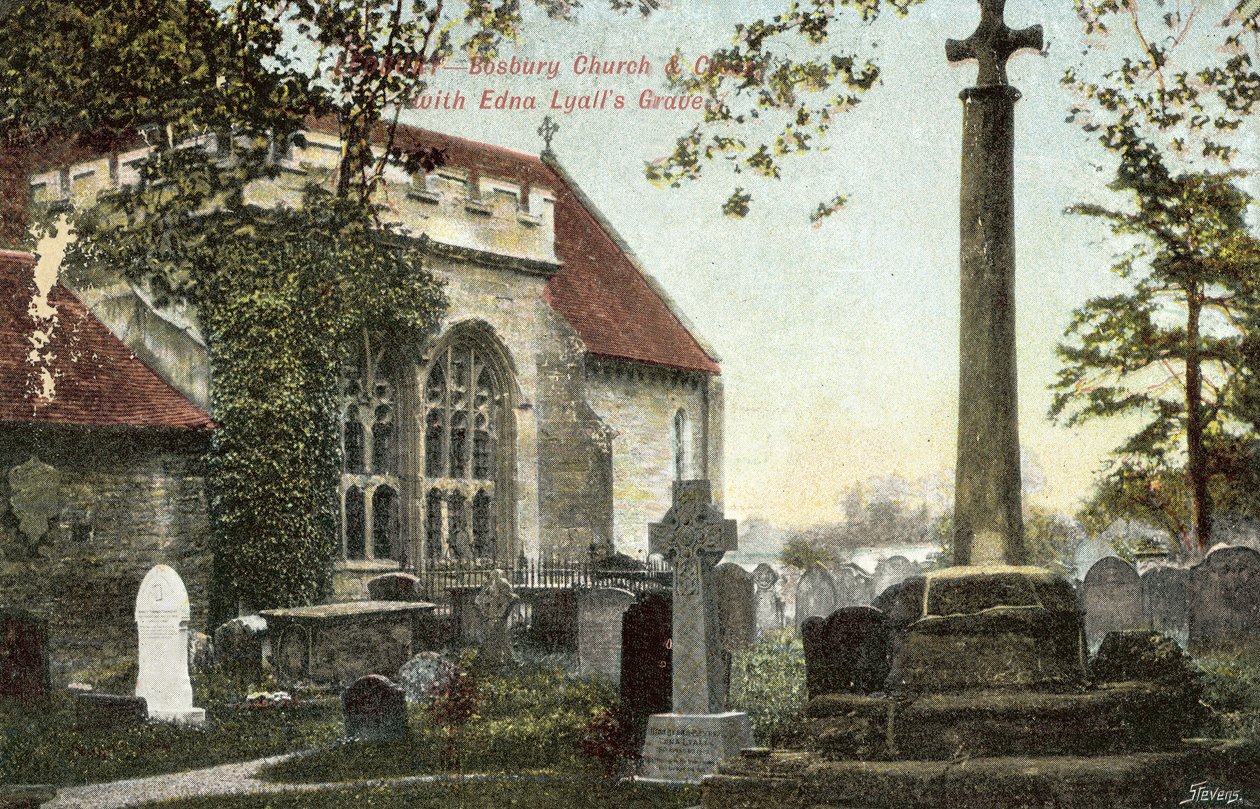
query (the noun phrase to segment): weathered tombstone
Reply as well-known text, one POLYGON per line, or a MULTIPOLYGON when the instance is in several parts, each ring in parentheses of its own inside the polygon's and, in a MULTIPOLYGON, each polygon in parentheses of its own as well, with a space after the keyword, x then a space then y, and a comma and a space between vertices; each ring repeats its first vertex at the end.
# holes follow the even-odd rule
POLYGON ((578 596, 574 588, 564 587, 535 591, 529 597, 531 612, 528 639, 533 648, 544 653, 571 653, 578 650, 579 617, 578 596))
POLYGON ((650 715, 668 712, 671 708, 672 670, 672 602, 667 594, 651 592, 642 596, 626 610, 621 623, 621 668, 620 683, 621 705, 641 730, 650 715))
POLYGON ((802 626, 802 638, 805 656, 807 691, 810 699, 823 694, 842 692, 865 694, 881 690, 889 671, 891 630, 883 612, 872 607, 846 607, 838 610, 826 619, 811 616, 802 626))
POLYGON ((714 569, 724 553, 737 547, 736 525, 713 506, 708 480, 675 481, 672 505, 662 521, 648 526, 651 552, 664 554, 673 567, 673 599, 672 632, 673 662, 672 713, 650 716, 643 756, 645 777, 654 780, 696 783, 720 763, 752 744, 751 727, 746 713, 727 712, 714 569))
POLYGON ((496 571, 493 579, 478 592, 476 599, 476 606, 482 617, 484 634, 481 654, 484 661, 491 666, 511 664, 514 660, 509 625, 512 612, 519 599, 512 586, 502 571, 496 571))
POLYGON ((1084 580, 1083 589, 1086 635, 1090 650, 1097 649, 1108 632, 1141 629, 1145 627, 1140 579, 1135 569, 1125 561, 1113 556, 1101 560, 1091 567, 1084 580))
POLYGON ((400 668, 398 676, 399 685, 403 688, 407 702, 415 703, 428 703, 432 695, 432 687, 442 676, 444 667, 449 664, 438 652, 426 651, 417 654, 400 668))
POLYGON ((756 618, 753 577, 742 567, 733 563, 722 563, 715 568, 720 636, 723 650, 729 655, 751 646, 755 640, 756 618))
POLYGON ((820 564, 815 564, 802 576, 797 588, 796 601, 795 623, 798 628, 806 618, 815 617, 825 618, 835 610, 837 599, 836 590, 832 574, 820 564))
POLYGON ((873 595, 877 596, 883 593, 887 588, 899 584, 907 579, 918 575, 922 572, 918 565, 903 556, 897 555, 882 560, 877 564, 873 576, 873 595))
POLYGON ((623 616, 634 601, 633 594, 625 590, 614 588, 601 588, 582 592, 577 597, 577 640, 579 673, 583 676, 599 676, 608 678, 614 682, 619 682, 621 677, 622 629, 623 616))
POLYGON ((38 699, 47 693, 49 685, 49 663, 46 649, 47 637, 45 623, 27 611, 15 609, 0 609, 0 698, 9 698, 22 701, 38 699))
POLYGON ((855 564, 845 563, 831 571, 836 595, 835 608, 839 608, 855 606, 869 606, 876 594, 873 590, 871 577, 855 564))
POLYGON ((387 741, 405 738, 407 734, 406 709, 406 699, 403 689, 383 676, 374 674, 364 676, 351 685, 342 695, 346 737, 366 741, 387 741))
POLYGON ((784 607, 782 600, 775 591, 775 585, 779 578, 777 571, 767 563, 760 563, 753 572, 756 637, 761 638, 782 628, 784 607))
POLYGON ((141 584, 136 601, 135 616, 139 637, 138 672, 135 696, 146 698, 150 718, 181 724, 202 724, 205 720, 205 710, 194 707, 188 660, 190 605, 186 589, 176 571, 165 565, 157 565, 148 571, 141 584))
POLYGON ((105 694, 92 691, 78 691, 74 693, 75 726, 80 729, 100 730, 104 729, 132 727, 142 725, 148 720, 149 716, 146 700, 142 697, 105 694))
POLYGON ((1191 569, 1190 590, 1189 640, 1191 651, 1196 653, 1218 647, 1238 646, 1260 640, 1260 566, 1260 553, 1248 547, 1218 547, 1210 552, 1205 560, 1191 569))
POLYGON ((259 615, 248 615, 235 618, 222 624, 214 630, 213 649, 215 664, 227 675, 245 682, 257 682, 261 680, 264 644, 267 634, 267 621, 259 615))
POLYGON ((420 589, 420 580, 414 575, 401 572, 391 572, 374 578, 368 581, 367 588, 370 600, 389 601, 424 601, 420 589))
POLYGON ((1149 569, 1140 576, 1145 612, 1149 619, 1151 628, 1175 640, 1183 649, 1189 646, 1189 594, 1190 572, 1182 568, 1160 566, 1149 569))

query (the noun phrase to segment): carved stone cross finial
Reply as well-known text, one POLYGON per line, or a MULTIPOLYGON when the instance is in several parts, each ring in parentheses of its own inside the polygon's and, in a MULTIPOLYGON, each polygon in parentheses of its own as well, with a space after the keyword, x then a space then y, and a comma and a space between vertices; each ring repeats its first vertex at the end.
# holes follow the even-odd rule
POLYGON ((544 141, 544 154, 552 154, 551 142, 554 136, 559 130, 559 125, 555 123, 549 115, 544 117, 543 121, 537 131, 544 141))
POLYGON ((946 40, 946 54, 949 61, 954 62, 975 59, 979 62, 978 87, 1007 85, 1006 62, 1013 53, 1025 48, 1041 50, 1043 46, 1043 32, 1040 24, 1017 30, 1010 29, 1005 23, 1003 15, 1005 0, 979 0, 981 8, 981 19, 975 32, 965 40, 946 40))

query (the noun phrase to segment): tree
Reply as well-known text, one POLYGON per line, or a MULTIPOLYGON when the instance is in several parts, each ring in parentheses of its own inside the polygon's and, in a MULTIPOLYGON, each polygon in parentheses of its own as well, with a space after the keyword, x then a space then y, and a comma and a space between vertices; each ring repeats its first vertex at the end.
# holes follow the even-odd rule
POLYGON ((1236 405, 1249 335, 1246 324, 1260 305, 1260 242, 1248 229, 1244 218, 1250 198, 1237 187, 1234 174, 1191 173, 1170 177, 1163 171, 1122 171, 1111 187, 1128 198, 1129 209, 1117 210, 1097 205, 1076 205, 1070 211, 1106 221, 1114 234, 1137 241, 1111 268, 1132 287, 1126 292, 1092 299, 1076 311, 1058 353, 1064 364, 1055 383, 1051 415, 1071 426, 1096 418, 1138 416, 1144 425, 1114 452, 1118 458, 1107 479, 1108 498, 1133 516, 1155 516, 1188 546, 1207 547, 1211 536, 1212 487, 1224 485, 1233 465, 1227 460, 1256 437, 1243 421, 1236 405), (1170 472, 1182 469, 1184 488, 1171 484, 1170 472))
POLYGON ((787 540, 779 553, 779 561, 784 565, 794 567, 802 571, 807 571, 817 564, 827 566, 836 562, 837 558, 833 552, 816 541, 804 536, 797 535, 787 540))
MULTIPOLYGON (((701 178, 707 163, 726 167, 738 180, 746 176, 779 179, 782 159, 825 149, 825 137, 843 113, 853 110, 879 81, 880 69, 872 54, 863 54, 835 45, 839 35, 875 21, 887 10, 902 16, 924 0, 815 0, 804 4, 791 2, 780 15, 736 25, 731 45, 706 55, 700 71, 682 63, 679 53, 667 70, 673 90, 702 95, 707 99, 703 120, 677 139, 671 154, 645 164, 646 177, 656 184, 673 187, 701 178)), ((747 214, 753 195, 738 184, 722 206, 727 215, 740 219, 747 214)), ((817 224, 846 205, 843 190, 828 201, 821 202, 809 218, 817 224)))

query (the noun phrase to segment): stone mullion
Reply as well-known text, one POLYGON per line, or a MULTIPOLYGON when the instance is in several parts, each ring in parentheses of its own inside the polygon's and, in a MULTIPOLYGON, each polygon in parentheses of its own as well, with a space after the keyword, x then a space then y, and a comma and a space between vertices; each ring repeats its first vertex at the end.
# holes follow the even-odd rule
POLYGON ((375 559, 374 536, 374 496, 379 484, 372 485, 365 480, 363 488, 364 506, 363 504, 364 560, 370 560, 375 559))

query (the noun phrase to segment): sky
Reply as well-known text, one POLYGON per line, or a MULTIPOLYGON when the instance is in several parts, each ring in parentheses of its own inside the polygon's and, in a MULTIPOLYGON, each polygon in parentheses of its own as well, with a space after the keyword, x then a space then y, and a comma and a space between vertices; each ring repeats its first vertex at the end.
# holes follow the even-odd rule
MULTIPOLYGON (((952 479, 958 373, 958 204, 962 89, 975 81, 975 64, 949 65, 944 56, 945 38, 965 38, 974 30, 980 11, 971 0, 930 0, 904 20, 889 18, 840 41, 873 43, 883 71, 881 84, 828 137, 829 150, 787 162, 780 181, 742 182, 754 195, 752 213, 742 221, 724 217, 719 208, 733 184, 719 174, 675 190, 652 187, 643 176, 643 162, 665 155, 694 120, 685 112, 635 109, 643 89, 664 90, 663 64, 677 49, 688 59, 729 42, 734 23, 777 10, 770 1, 747 6, 679 1, 643 20, 587 7, 576 24, 529 19, 526 39, 502 55, 561 62, 557 78, 508 80, 443 70, 433 89, 460 90, 469 98, 464 110, 408 113, 408 122, 535 153, 543 147, 537 130, 552 94, 583 94, 606 88, 626 95, 628 109, 556 112, 555 154, 721 359, 726 396, 725 495, 728 515, 798 526, 839 519, 845 490, 858 481, 895 475, 926 491, 952 479), (573 61, 584 53, 603 59, 648 59, 654 71, 648 76, 574 76, 573 61), (476 105, 485 89, 537 95, 540 109, 525 111, 484 110, 476 105), (849 206, 815 229, 808 213, 839 191, 849 196, 849 206)), ((1012 28, 1041 23, 1048 43, 1045 54, 1023 52, 1009 62, 1010 80, 1024 94, 1016 109, 1016 251, 1020 418, 1027 502, 1070 513, 1080 505, 1104 459, 1132 425, 1101 423, 1068 429, 1047 419, 1057 362, 1054 351, 1074 309, 1091 296, 1120 289, 1107 268, 1118 247, 1099 223, 1062 213, 1077 201, 1108 201, 1109 158, 1091 137, 1065 120, 1072 99, 1059 82, 1064 70, 1086 47, 1069 1, 1009 0, 1005 17, 1012 28)), ((1200 11, 1198 47, 1215 48, 1228 3, 1208 1, 1200 11)), ((1246 131, 1247 159, 1255 160, 1256 131, 1246 131)))
MULTIPOLYGON (((740 180, 754 198, 750 215, 738 221, 720 213, 734 182, 719 172, 678 189, 656 188, 644 179, 644 162, 667 155, 698 113, 637 107, 642 91, 666 92, 663 66, 676 51, 686 62, 729 43, 736 23, 777 13, 788 0, 760 0, 747 4, 675 0, 646 19, 615 14, 591 0, 574 22, 553 22, 528 3, 522 40, 503 52, 504 59, 557 61, 555 78, 486 76, 444 69, 433 79, 432 90, 465 95, 464 109, 408 111, 405 122, 532 153, 543 150, 538 126, 549 112, 560 126, 551 146, 558 159, 673 300, 696 334, 721 360, 726 406, 724 476, 726 514, 796 527, 842 519, 845 492, 856 483, 879 479, 941 508, 951 502, 958 378, 958 199, 962 107, 957 94, 975 80, 976 64, 949 65, 944 54, 945 39, 968 37, 980 17, 975 0, 928 0, 903 20, 887 14, 873 26, 844 29, 833 42, 879 59, 882 79, 853 113, 844 114, 825 141, 828 150, 785 161, 780 181, 740 180), (626 109, 549 110, 552 94, 578 96, 602 90, 625 95, 626 109), (581 57, 650 63, 648 75, 577 76, 574 61, 581 57), (513 111, 478 108, 483 91, 537 97, 538 109, 513 111), (808 213, 839 192, 849 204, 816 228, 808 213)), ((1122 289, 1106 268, 1120 247, 1099 223, 1062 213, 1079 201, 1108 202, 1109 158, 1092 137, 1066 119, 1072 98, 1059 83, 1065 69, 1087 48, 1069 0, 1008 0, 1005 17, 1010 27, 1044 26, 1045 53, 1021 52, 1009 62, 1010 81, 1024 94, 1016 109, 1016 268, 1020 417, 1026 503, 1070 514, 1082 503, 1108 453, 1133 426, 1120 421, 1066 428, 1047 419, 1057 362, 1054 350, 1074 309, 1092 296, 1122 289)), ((1209 51, 1220 44, 1220 21, 1232 5, 1222 0, 1202 0, 1190 47, 1209 51)), ((1258 133, 1255 120, 1241 136, 1244 167, 1256 164, 1258 133)), ((47 275, 55 272, 57 250, 43 249, 47 275)))

